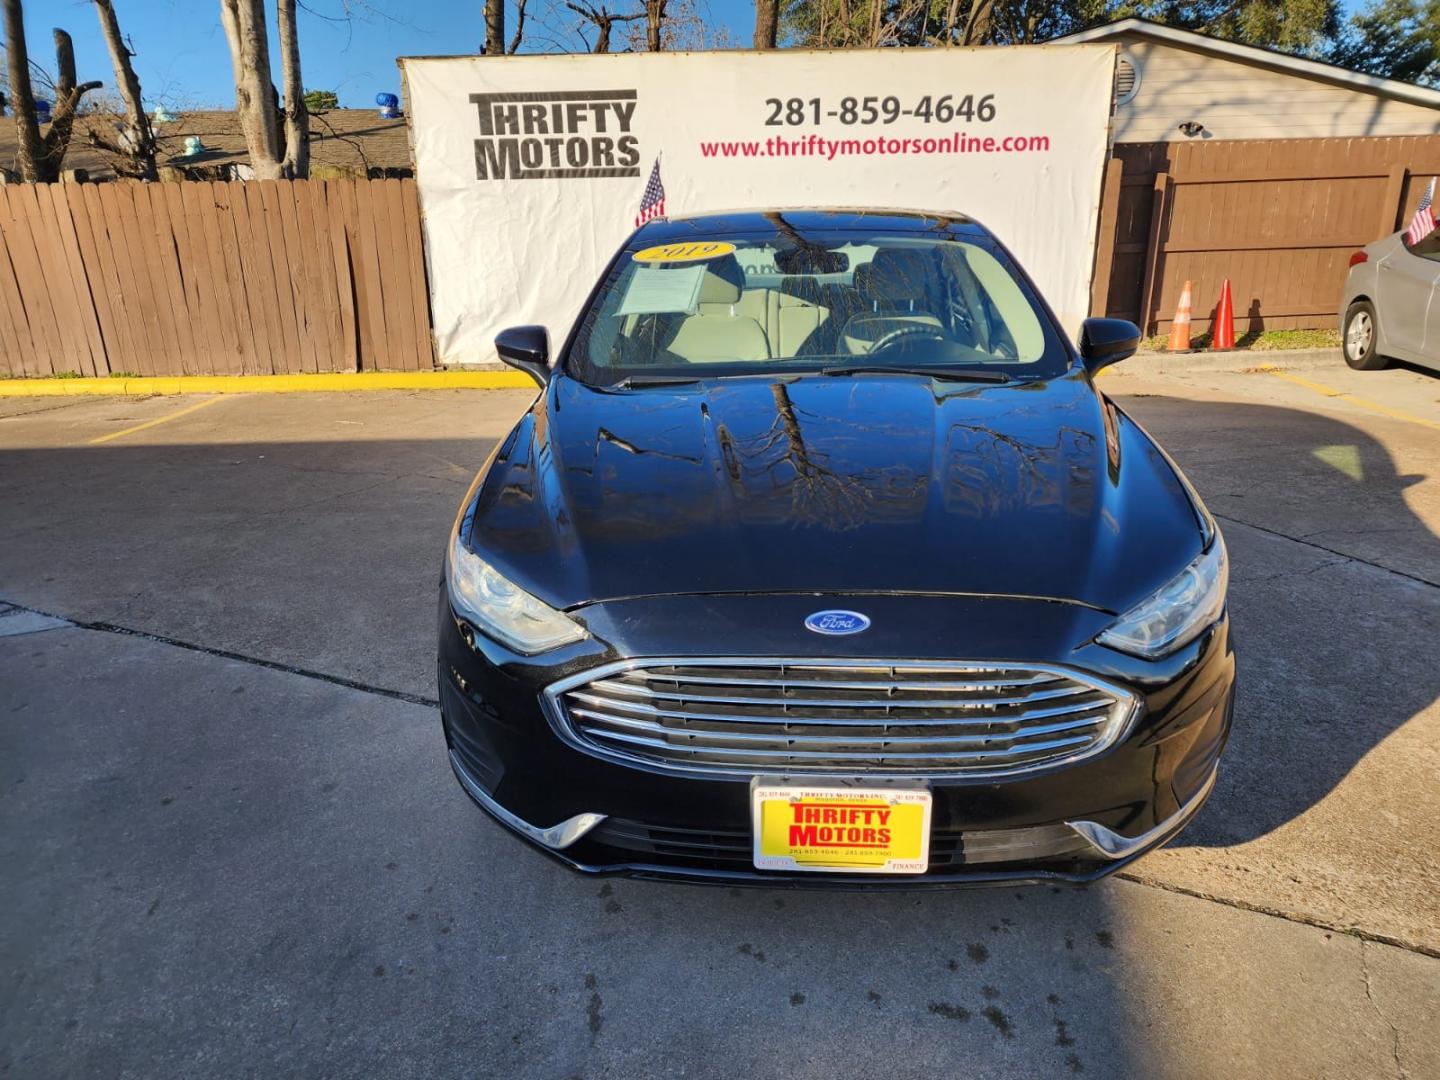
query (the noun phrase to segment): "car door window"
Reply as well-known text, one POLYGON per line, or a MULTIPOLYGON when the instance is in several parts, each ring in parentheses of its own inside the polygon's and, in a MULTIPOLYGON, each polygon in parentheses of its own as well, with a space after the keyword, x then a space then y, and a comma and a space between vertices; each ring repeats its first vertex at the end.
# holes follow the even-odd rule
POLYGON ((1440 228, 1433 231, 1417 244, 1411 245, 1406 239, 1405 246, 1410 253, 1436 263, 1440 263, 1440 228))

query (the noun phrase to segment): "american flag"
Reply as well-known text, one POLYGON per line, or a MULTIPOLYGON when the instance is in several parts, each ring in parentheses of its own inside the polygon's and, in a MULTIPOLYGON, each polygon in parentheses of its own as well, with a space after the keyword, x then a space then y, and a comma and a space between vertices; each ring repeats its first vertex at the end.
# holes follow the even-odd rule
POLYGON ((1407 231, 1407 241, 1412 246, 1417 245, 1437 228, 1433 202, 1436 184, 1436 179, 1432 178, 1429 187, 1423 196, 1407 231))
POLYGON ((659 157, 657 156, 641 200, 639 212, 634 220, 637 228, 652 219, 663 215, 665 211, 665 191, 661 179, 659 157))

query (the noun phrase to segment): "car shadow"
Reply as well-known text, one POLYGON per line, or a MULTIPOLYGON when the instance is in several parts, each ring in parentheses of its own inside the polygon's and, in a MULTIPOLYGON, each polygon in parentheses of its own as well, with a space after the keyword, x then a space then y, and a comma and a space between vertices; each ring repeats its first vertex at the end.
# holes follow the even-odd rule
POLYGON ((1440 367, 1426 367, 1406 361, 1396 360, 1391 362, 1394 368, 1424 376, 1433 381, 1440 381, 1440 367))
POLYGON ((1225 847, 1261 838, 1306 813, 1339 786, 1363 758, 1440 696, 1440 668, 1419 642, 1433 639, 1440 612, 1440 538, 1407 502, 1406 492, 1429 477, 1400 471, 1387 448, 1360 428, 1323 414, 1269 406, 1116 394, 1117 403, 1145 426, 1175 458, 1219 520, 1231 551, 1230 609, 1237 648, 1237 716, 1216 789, 1206 809, 1172 846, 1225 847))

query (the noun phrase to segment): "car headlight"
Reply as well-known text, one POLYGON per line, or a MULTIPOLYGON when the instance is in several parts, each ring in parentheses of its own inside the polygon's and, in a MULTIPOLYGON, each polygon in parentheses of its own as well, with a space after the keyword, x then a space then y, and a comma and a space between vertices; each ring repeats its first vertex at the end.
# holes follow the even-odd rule
POLYGON ((521 654, 533 655, 585 638, 588 632, 572 619, 512 583, 482 559, 466 549, 457 529, 449 549, 447 579, 450 602, 455 614, 481 632, 521 654))
POLYGON ((1211 545, 1170 582, 1128 611, 1098 637, 1099 642, 1121 651, 1147 659, 1154 659, 1167 655, 1192 641, 1219 619, 1225 608, 1228 583, 1228 560, 1224 540, 1217 531, 1211 545))

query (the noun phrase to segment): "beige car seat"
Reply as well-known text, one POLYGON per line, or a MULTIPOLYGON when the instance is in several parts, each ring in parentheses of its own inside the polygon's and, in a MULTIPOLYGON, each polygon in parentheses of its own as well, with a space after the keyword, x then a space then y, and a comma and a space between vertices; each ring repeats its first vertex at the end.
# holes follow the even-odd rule
POLYGON ((734 256, 730 255, 707 263, 700 293, 697 313, 684 318, 666 347, 668 351, 686 360, 701 363, 733 361, 758 361, 770 358, 768 339, 762 324, 753 316, 737 312, 742 299, 743 272, 734 256))
POLYGON ((802 349, 820 330, 830 317, 830 309, 823 304, 820 286, 815 278, 804 276, 788 276, 782 279, 778 293, 775 342, 777 357, 793 357, 801 355, 802 349))

